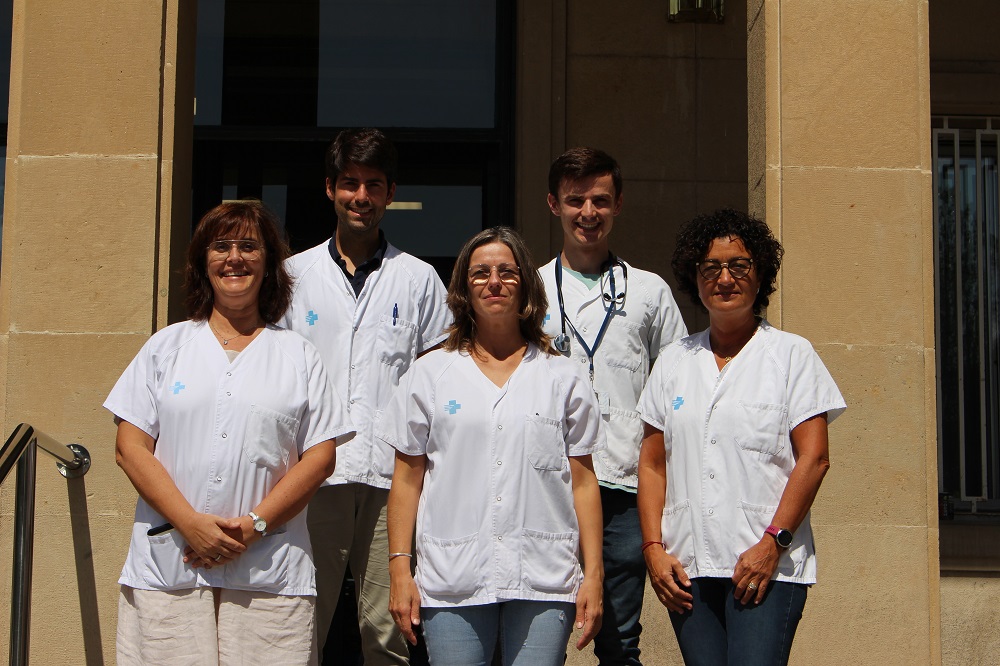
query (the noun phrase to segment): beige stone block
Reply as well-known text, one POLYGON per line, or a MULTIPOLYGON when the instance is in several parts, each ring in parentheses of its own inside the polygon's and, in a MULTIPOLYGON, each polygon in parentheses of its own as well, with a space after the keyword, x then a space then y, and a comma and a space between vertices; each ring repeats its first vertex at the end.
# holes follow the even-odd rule
POLYGON ((817 342, 829 341, 924 346, 927 319, 933 320, 933 293, 927 291, 926 274, 932 274, 933 266, 926 263, 927 224, 930 212, 926 205, 931 185, 931 173, 912 170, 789 169, 782 171, 780 238, 786 251, 781 270, 783 326, 817 342))
POLYGON ((153 321, 157 232, 157 165, 155 159, 84 157, 19 158, 7 178, 17 180, 17 198, 9 203, 5 235, 10 235, 4 257, 5 283, 0 289, 16 295, 10 299, 9 321, 13 330, 70 332, 121 331, 148 333, 153 321))
POLYGON ((695 204, 696 189, 694 183, 681 183, 666 181, 627 181, 623 184, 624 204, 621 215, 617 217, 611 238, 612 249, 631 264, 639 268, 657 273, 673 286, 675 282, 670 264, 676 242, 677 232, 682 224, 693 217, 696 211, 695 204))
POLYGON ((791 654, 790 664, 817 666, 840 666, 844 664, 931 664, 937 662, 937 655, 932 651, 929 635, 937 633, 937 628, 929 626, 929 582, 927 571, 927 529, 922 527, 873 526, 860 519, 856 524, 829 526, 816 530, 818 585, 812 586, 791 654))
POLYGON ((85 3, 45 2, 45 6, 17 12, 12 53, 12 80, 30 88, 11 92, 10 125, 16 128, 11 147, 17 155, 106 154, 152 154, 158 151, 160 118, 160 80, 163 15, 162 4, 135 0, 92 0, 85 3))
POLYGON ((653 180, 693 180, 696 163, 696 137, 694 132, 697 97, 696 62, 690 59, 593 57, 576 56, 569 58, 567 92, 567 141, 569 145, 589 145, 608 151, 620 162, 626 178, 653 180), (595 91, 595 82, 600 82, 600 92, 595 91))
POLYGON ((926 65, 926 24, 916 2, 877 3, 866 0, 845 0, 835 3, 818 3, 799 0, 780 3, 780 29, 781 133, 782 162, 785 166, 914 167, 922 164, 923 146, 929 142, 926 111, 929 107, 929 86, 926 65))
MULTIPOLYGON (((143 335, 64 335, 19 333, 10 335, 8 384, 19 388, 10 394, 7 406, 7 432, 21 422, 26 422, 63 443, 80 443, 90 452, 93 466, 86 476, 88 488, 97 490, 89 500, 91 510, 101 515, 132 516, 136 495, 130 483, 115 462, 115 428, 112 415, 101 406, 114 384, 147 338, 143 335)), ((38 477, 39 515, 57 511, 66 498, 65 479, 55 471, 54 460, 40 453, 38 477)))
POLYGON ((747 182, 748 137, 747 94, 747 61, 742 59, 714 59, 700 60, 698 66, 698 91, 696 128, 697 142, 696 177, 699 182, 735 181, 747 182))
POLYGON ((946 666, 991 666, 996 663, 996 655, 1000 653, 1000 615, 996 612, 1000 604, 1000 576, 996 573, 978 573, 966 575, 942 575, 940 582, 941 612, 941 643, 942 663, 946 666))
POLYGON ((624 0, 620 2, 610 3, 599 0, 574 0, 567 3, 567 47, 570 55, 655 56, 690 58, 697 56, 696 42, 699 38, 696 24, 672 24, 667 21, 667 2, 646 2, 642 0, 624 0))
POLYGON ((33 573, 35 588, 32 598, 30 662, 44 664, 69 664, 102 663, 114 664, 117 615, 118 577, 127 552, 132 517, 113 518, 97 515, 88 507, 87 496, 94 494, 94 486, 82 483, 85 478, 67 483, 72 504, 68 512, 64 504, 59 514, 40 514, 36 517, 33 573), (45 639, 57 636, 58 640, 45 639))
MULTIPOLYGON (((8 344, 9 338, 8 334, 4 333, 0 335, 0 429, 6 421, 7 391, 8 384, 7 380, 8 360, 8 344)), ((0 432, 0 436, 5 441, 9 433, 7 432, 0 432)))
POLYGON ((927 440, 923 408, 927 389, 923 350, 915 347, 829 344, 814 346, 838 385, 848 407, 845 413, 832 423, 829 430, 831 469, 824 481, 813 507, 813 522, 821 525, 927 526, 928 502, 936 503, 936 493, 928 495, 927 448, 936 448, 936 439, 927 440))

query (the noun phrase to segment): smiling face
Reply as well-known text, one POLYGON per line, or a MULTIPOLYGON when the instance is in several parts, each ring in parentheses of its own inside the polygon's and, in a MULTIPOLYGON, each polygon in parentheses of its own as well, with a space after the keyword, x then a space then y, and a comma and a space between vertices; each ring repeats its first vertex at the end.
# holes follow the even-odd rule
POLYGON ((260 235, 255 228, 250 227, 230 232, 225 239, 214 239, 206 250, 207 274, 212 287, 215 303, 220 306, 234 308, 256 303, 263 283, 266 262, 265 252, 260 235), (223 243, 218 241, 250 241, 246 243, 235 242, 223 243), (253 252, 250 245, 256 245, 259 251, 253 252), (226 245, 225 252, 221 251, 222 245, 226 245))
POLYGON ((335 183, 328 178, 326 182, 327 196, 334 202, 338 223, 338 233, 349 233, 360 235, 375 233, 388 205, 393 201, 394 185, 388 185, 386 175, 380 169, 352 163, 338 174, 335 183))
POLYGON ((615 192, 612 175, 609 173, 575 180, 565 179, 559 184, 558 197, 549 194, 547 199, 551 212, 560 218, 564 234, 564 247, 576 247, 583 250, 593 249, 606 251, 615 216, 619 214, 622 206, 623 199, 621 195, 615 192))
MULTIPOLYGON (((752 318, 754 302, 760 285, 755 266, 751 268, 748 274, 741 278, 734 278, 728 268, 723 268, 718 278, 711 280, 705 278, 696 270, 696 278, 701 301, 708 311, 711 319, 718 316, 742 318, 752 318)), ((713 240, 703 260, 714 260, 724 264, 739 259, 753 259, 741 240, 736 237, 721 237, 713 240)))
POLYGON ((521 298, 521 279, 505 281, 501 280, 501 272, 506 268, 516 267, 517 263, 510 248, 502 242, 494 242, 476 248, 472 253, 470 259, 470 273, 475 272, 477 268, 484 267, 489 273, 489 279, 483 284, 474 284, 472 277, 467 276, 470 299, 475 318, 478 321, 485 317, 510 317, 517 320, 521 298))

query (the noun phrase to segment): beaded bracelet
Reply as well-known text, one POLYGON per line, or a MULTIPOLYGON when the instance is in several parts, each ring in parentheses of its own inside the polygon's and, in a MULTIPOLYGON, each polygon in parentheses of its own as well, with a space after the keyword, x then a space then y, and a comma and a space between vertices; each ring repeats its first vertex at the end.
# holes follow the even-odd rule
POLYGON ((646 549, 653 545, 661 545, 665 550, 665 546, 662 542, 656 541, 647 541, 642 544, 640 552, 644 553, 646 549))

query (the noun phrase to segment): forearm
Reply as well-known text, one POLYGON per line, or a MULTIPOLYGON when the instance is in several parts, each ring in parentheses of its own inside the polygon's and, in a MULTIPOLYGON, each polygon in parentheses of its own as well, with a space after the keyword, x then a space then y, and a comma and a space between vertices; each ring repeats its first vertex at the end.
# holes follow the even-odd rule
POLYGON ((187 521, 195 511, 180 491, 160 461, 153 456, 155 440, 137 427, 125 421, 120 421, 116 442, 116 461, 144 501, 165 519, 183 532, 187 521))
POLYGON ((662 432, 647 425, 646 431, 640 451, 638 470, 638 485, 637 506, 643 542, 662 542, 661 524, 665 500, 666 486, 665 455, 662 432))
POLYGON ((422 486, 426 460, 425 456, 410 456, 397 452, 392 486, 388 496, 387 511, 388 547, 390 553, 410 553, 413 546, 415 525, 418 504, 422 486))
POLYGON ((783 492, 777 509, 772 520, 774 525, 794 532, 805 518, 813 503, 823 480, 830 466, 827 433, 826 414, 821 414, 802 423, 793 430, 791 435, 792 443, 796 456, 796 462, 783 492))
POLYGON ((593 469, 591 456, 570 457, 573 488, 574 507, 579 527, 581 559, 585 577, 603 581, 603 518, 599 486, 593 469))
MULTIPOLYGON (((297 516, 307 505, 324 480, 333 473, 336 457, 334 440, 328 440, 315 445, 304 452, 301 458, 278 482, 267 495, 253 510, 257 514, 266 520, 270 532, 297 516)), ((248 525, 252 522, 246 515, 244 522, 248 525)))

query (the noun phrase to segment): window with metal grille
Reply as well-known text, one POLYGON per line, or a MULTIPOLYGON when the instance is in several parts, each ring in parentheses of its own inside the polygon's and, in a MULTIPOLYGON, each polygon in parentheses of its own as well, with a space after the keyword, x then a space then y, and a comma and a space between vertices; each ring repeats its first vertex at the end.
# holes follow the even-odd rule
POLYGON ((955 510, 961 512, 1000 512, 1000 337, 1000 263, 1000 258, 998 155, 1000 151, 1000 118, 934 117, 933 126, 936 322, 939 490, 954 499, 955 510))

